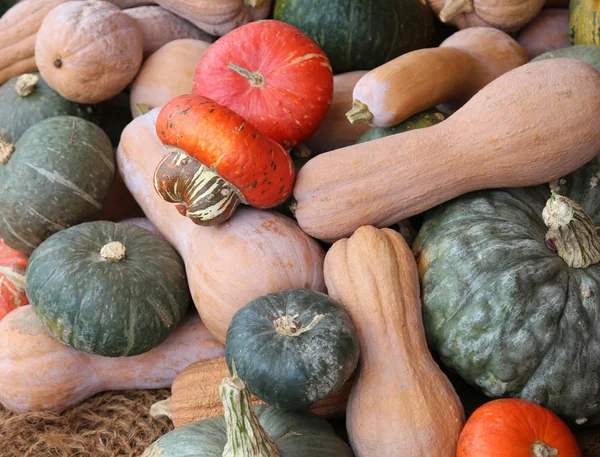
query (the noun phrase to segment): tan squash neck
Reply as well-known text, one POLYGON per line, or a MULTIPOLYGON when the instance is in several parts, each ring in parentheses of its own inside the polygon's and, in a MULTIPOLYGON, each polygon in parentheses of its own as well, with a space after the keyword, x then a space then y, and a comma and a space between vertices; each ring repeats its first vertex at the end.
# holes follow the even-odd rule
POLYGON ((0 164, 4 165, 8 162, 13 153, 15 149, 14 145, 10 143, 9 143, 0 136, 0 164))
POLYGON ((531 447, 531 453, 533 457, 549 457, 558 455, 558 450, 549 446, 545 443, 540 440, 533 443, 531 447))
POLYGON ((126 248, 121 242, 117 241, 113 241, 103 246, 99 254, 105 259, 110 262, 120 262, 125 258, 126 254, 126 248))
POLYGON ((15 85, 15 90, 20 97, 26 97, 35 91, 36 85, 39 80, 38 76, 34 74, 23 74, 17 78, 15 85))
POLYGON ((452 20, 457 16, 461 14, 474 12, 473 0, 446 0, 443 8, 438 15, 440 20, 445 23, 452 20))
POLYGON ((353 100, 353 108, 346 113, 347 118, 351 124, 358 122, 370 123, 374 116, 369 110, 368 106, 358 100, 353 100))
POLYGON ((259 72, 250 72, 249 70, 229 62, 228 68, 234 71, 247 79, 249 83, 252 87, 259 88, 265 86, 265 79, 263 75, 259 72))
POLYGON ((552 249, 572 268, 584 268, 600 262, 600 239, 593 221, 584 209, 573 201, 553 191, 542 213, 544 221, 548 228, 545 238, 547 245, 552 249))

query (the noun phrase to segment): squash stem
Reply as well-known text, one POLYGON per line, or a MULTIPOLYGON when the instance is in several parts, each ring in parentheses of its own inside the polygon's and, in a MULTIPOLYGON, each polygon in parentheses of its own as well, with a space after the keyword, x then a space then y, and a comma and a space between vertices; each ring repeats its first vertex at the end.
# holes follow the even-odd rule
POLYGON ((572 268, 585 268, 600 261, 600 239, 593 221, 584 209, 574 202, 566 197, 558 194, 552 189, 550 198, 547 202, 542 214, 544 221, 548 228, 545 238, 546 244, 554 247, 559 256, 572 268))
POLYGON ((166 399, 155 403, 151 405, 150 411, 150 415, 155 419, 159 419, 165 417, 172 419, 172 413, 170 407, 170 397, 166 399))
POLYGON ((358 100, 353 100, 353 108, 346 113, 346 116, 352 125, 357 122, 361 122, 370 123, 374 116, 369 110, 368 106, 358 100))
POLYGON ((28 73, 29 74, 24 74, 18 77, 15 86, 15 90, 20 97, 26 97, 35 91, 36 85, 40 78, 37 75, 28 73))
POLYGON ((535 442, 534 442, 531 448, 531 453, 533 457, 549 457, 558 455, 558 450, 549 446, 545 443, 540 440, 535 442))
POLYGON ((265 81, 264 76, 259 72, 251 72, 244 68, 232 63, 228 63, 228 68, 234 71, 249 80, 249 84, 253 87, 259 88, 265 85, 265 81))
POLYGON ((467 13, 472 13, 474 10, 473 0, 446 0, 443 8, 438 15, 440 20, 445 23, 451 20, 460 14, 467 13))
POLYGON ((100 255, 105 259, 110 262, 120 262, 125 258, 126 250, 125 246, 121 242, 117 241, 113 241, 108 243, 101 248, 100 255))
POLYGON ((316 315, 313 319, 310 324, 304 327, 295 318, 298 316, 290 316, 286 315, 280 317, 274 321, 274 325, 276 330, 280 335, 293 337, 298 336, 315 328, 320 321, 324 319, 325 315, 316 315))
POLYGON ((252 406, 249 393, 243 381, 235 376, 235 371, 233 377, 224 379, 220 386, 220 393, 224 408, 224 415, 227 431, 227 441, 222 456, 227 457, 279 457, 279 453, 274 443, 261 426, 252 406))
POLYGON ((150 112, 150 108, 145 104, 141 103, 142 104, 137 104, 135 105, 135 109, 138 115, 144 115, 150 112))
POLYGON ((10 143, 5 140, 0 136, 0 164, 6 164, 9 160, 15 149, 14 145, 10 143))
POLYGON ((244 0, 244 5, 249 7, 256 8, 262 5, 264 0, 244 0))

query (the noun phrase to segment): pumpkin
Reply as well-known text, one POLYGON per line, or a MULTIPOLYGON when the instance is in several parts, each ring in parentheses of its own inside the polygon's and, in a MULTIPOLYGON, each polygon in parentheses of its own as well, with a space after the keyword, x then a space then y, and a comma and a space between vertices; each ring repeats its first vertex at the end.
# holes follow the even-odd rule
POLYGON ((197 456, 214 457, 241 457, 254 456, 277 457, 281 456, 298 457, 320 456, 327 457, 353 457, 352 451, 335 433, 332 427, 322 419, 311 415, 283 411, 266 406, 252 406, 249 393, 243 382, 234 373, 234 377, 223 379, 219 387, 221 399, 224 407, 224 415, 217 418, 194 422, 170 432, 155 441, 144 453, 142 457, 193 457, 197 456))
POLYGON ((340 389, 353 373, 358 362, 359 349, 356 331, 347 313, 333 300, 325 294, 305 289, 295 289, 275 293, 254 299, 235 314, 228 329, 226 340, 226 359, 231 372, 234 368, 251 393, 270 405, 285 410, 307 410, 315 406, 318 402, 340 389))
POLYGON ((517 397, 540 404, 560 415, 579 422, 597 423, 600 418, 600 395, 597 386, 600 381, 600 364, 595 356, 597 316, 600 293, 598 247, 600 243, 593 228, 600 220, 596 196, 600 169, 600 159, 596 157, 574 173, 551 183, 534 187, 483 191, 462 197, 428 212, 414 247, 418 259, 423 291, 424 321, 430 343, 438 352, 443 363, 470 383, 479 386, 489 397, 517 397), (564 211, 563 218, 558 218, 557 210, 564 211))
POLYGON ((102 208, 101 203, 109 192, 115 172, 114 153, 109 139, 99 127, 86 120, 71 116, 55 116, 39 122, 28 129, 14 145, 0 140, 0 236, 10 247, 29 254, 43 241, 52 234, 92 216, 102 208), (44 189, 35 193, 34 189, 44 189))
POLYGON ((581 457, 581 452, 575 438, 565 423, 550 411, 534 403, 518 399, 502 399, 489 402, 478 408, 471 416, 467 422, 460 436, 457 451, 457 457, 496 457, 500 451, 505 455, 516 456, 546 457, 558 455, 565 457, 581 457))
POLYGON ((2 33, 0 40, 0 84, 4 83, 15 76, 37 70, 34 55, 36 34, 44 18, 52 9, 69 0, 22 0, 0 18, 0 29, 2 33))
POLYGON ((163 239, 140 227, 104 221, 83 223, 56 233, 42 243, 32 254, 28 265, 26 290, 30 303, 44 324, 55 337, 70 347, 93 354, 112 357, 138 355, 156 347, 168 337, 187 311, 190 301, 183 262, 173 248, 163 239))
POLYGON ((25 273, 28 262, 28 256, 25 254, 13 249, 7 245, 0 238, 0 320, 8 313, 17 308, 28 304, 28 300, 25 291, 25 273))
POLYGON ((130 224, 138 226, 147 230, 153 233, 163 239, 165 238, 158 230, 147 218, 143 217, 137 217, 133 218, 129 218, 119 221, 119 223, 126 224, 130 224))
POLYGON ((416 0, 402 0, 391 2, 387 0, 331 0, 324 2, 317 0, 275 0, 274 19, 288 23, 298 28, 316 42, 329 58, 334 74, 338 74, 358 70, 371 70, 400 55, 429 45, 433 31, 432 13, 423 2, 416 0))
POLYGON ((297 206, 295 216, 301 228, 308 234, 322 240, 334 240, 346 236, 362 225, 385 226, 419 213, 457 196, 477 189, 534 185, 558 178, 591 160, 600 149, 600 73, 588 64, 572 59, 549 59, 524 65, 501 76, 478 92, 470 101, 446 120, 436 125, 340 149, 314 157, 299 171, 294 191, 297 206))
POLYGON ((567 47, 570 45, 568 31, 568 9, 564 8, 559 9, 549 8, 545 8, 540 12, 538 16, 523 29, 519 34, 517 40, 526 51, 529 59, 532 59, 542 53, 567 47))
POLYGON ((574 58, 586 62, 594 67, 600 72, 600 47, 595 45, 575 45, 564 48, 544 53, 536 57, 533 61, 537 61, 552 58, 574 58))
MULTIPOLYGON (((219 381, 230 375, 225 356, 219 356, 214 358, 201 360, 190 365, 180 372, 175 378, 171 387, 171 397, 153 404, 149 413, 155 418, 168 417, 173 423, 174 427, 178 428, 195 421, 221 416, 224 412, 222 403, 219 396, 219 381)), ((352 377, 340 390, 318 402, 311 410, 311 412, 326 419, 338 418, 344 416, 349 393, 352 385, 352 377)), ((253 405, 265 404, 252 394, 250 400, 253 405)))
POLYGON ((493 27, 508 32, 515 32, 533 20, 543 8, 545 0, 510 0, 506 1, 492 0, 426 0, 429 6, 442 22, 452 24, 461 29, 472 27, 493 27))
POLYGON ((99 115, 99 119, 98 123, 108 136, 113 147, 117 147, 123 130, 129 123, 132 119, 129 109, 130 100, 129 95, 125 92, 123 92, 108 100, 97 105, 92 105, 98 107, 99 115))
POLYGON ((123 12, 134 19, 136 23, 142 32, 143 38, 143 49, 145 55, 150 55, 171 41, 179 39, 192 39, 208 41, 212 41, 212 37, 208 34, 202 31, 186 20, 166 10, 159 6, 141 6, 124 10, 123 12))
POLYGON ((117 171, 112 186, 102 202, 102 209, 90 217, 87 218, 83 221, 109 221, 116 222, 126 218, 144 217, 144 213, 139 206, 136 201, 127 188, 120 174, 117 171))
POLYGON ((234 30, 218 40, 202 55, 194 76, 193 92, 226 106, 252 124, 265 136, 289 148, 308 139, 316 130, 326 115, 332 100, 333 88, 333 74, 326 55, 313 41, 296 28, 282 22, 270 20, 251 23, 234 30), (266 46, 261 43, 273 43, 266 46))
POLYGON ((182 39, 169 42, 151 55, 143 64, 132 85, 130 99, 130 107, 133 118, 143 114, 137 107, 144 105, 149 109, 160 107, 178 96, 192 93, 192 82, 194 73, 201 56, 209 47, 210 43, 203 41, 191 39, 182 39))
POLYGON ((63 97, 69 100, 81 103, 98 103, 109 99, 121 92, 133 80, 141 65, 143 56, 143 36, 135 20, 108 2, 99 0, 77 0, 65 3, 54 8, 44 19, 35 39, 35 62, 44 80, 63 97))
POLYGON ((322 269, 324 254, 318 243, 303 232, 294 221, 276 212, 259 210, 248 207, 240 208, 231 219, 216 227, 202 227, 179 215, 173 205, 166 202, 157 194, 152 185, 152 179, 156 166, 168 152, 157 137, 155 124, 160 109, 157 108, 137 118, 124 130, 117 153, 118 168, 127 186, 142 208, 149 219, 181 255, 186 265, 186 270, 193 300, 204 323, 220 342, 224 342, 231 318, 242 307, 255 298, 277 291, 298 288, 303 288, 324 291, 323 273, 322 269))
POLYGON ((575 45, 580 45, 584 44, 593 45, 600 45, 600 39, 599 35, 600 25, 598 22, 599 5, 597 0, 571 0, 569 4, 569 30, 570 44, 575 45))
POLYGON ((337 241, 327 253, 325 260, 325 280, 330 295, 342 305, 355 323, 359 338, 361 354, 360 365, 347 407, 346 422, 350 443, 357 457, 393 456, 422 457, 425 449, 427 455, 442 457, 454 457, 459 436, 464 423, 464 411, 456 392, 429 352, 422 323, 418 272, 412 252, 400 234, 389 229, 377 229, 371 226, 360 227, 350 238, 337 241))
POLYGON ((98 122, 98 109, 92 106, 74 103, 63 98, 51 88, 50 88, 37 72, 24 74, 10 79, 0 87, 0 135, 8 142, 14 144, 29 127, 47 118, 60 115, 68 115, 80 117, 92 121, 98 122))
POLYGON ((64 345, 48 332, 31 306, 23 306, 10 313, 0 323, 0 403, 7 409, 16 413, 49 410, 60 412, 73 406, 99 392, 111 390, 154 389, 169 387, 177 374, 190 364, 202 359, 216 357, 224 354, 224 347, 216 341, 194 313, 188 316, 163 343, 146 353, 137 356, 112 358, 89 354, 64 345))
POLYGON ((526 53, 516 41, 504 32, 489 27, 478 27, 458 31, 446 40, 437 48, 428 48, 403 55, 368 73, 359 80, 354 88, 352 108, 346 115, 350 122, 366 122, 375 127, 391 127, 407 119, 417 113, 447 102, 455 102, 459 105, 463 104, 484 87, 496 78, 528 61, 526 53), (439 80, 423 77, 432 74, 440 74, 445 75, 439 80))
POLYGON ((436 108, 432 108, 412 116, 403 122, 393 127, 389 127, 385 128, 381 127, 375 127, 368 130, 360 137, 356 143, 361 143, 371 141, 393 135, 417 129, 429 127, 437 124, 444 120, 447 116, 436 108))
POLYGON ((275 207, 291 194, 295 175, 295 171, 291 157, 283 147, 260 133, 254 125, 229 109, 207 98, 196 95, 184 95, 171 100, 161 109, 156 124, 156 131, 161 141, 167 146, 169 153, 159 164, 154 175, 155 189, 166 202, 174 203, 180 213, 200 225, 215 225, 228 220, 240 203, 260 208, 275 207))

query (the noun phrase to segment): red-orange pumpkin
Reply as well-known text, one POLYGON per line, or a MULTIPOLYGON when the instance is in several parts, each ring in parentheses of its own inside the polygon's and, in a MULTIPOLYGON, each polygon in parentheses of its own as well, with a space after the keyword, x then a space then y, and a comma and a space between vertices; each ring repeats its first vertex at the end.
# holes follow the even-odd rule
POLYGON ((169 102, 161 109, 156 124, 156 130, 159 138, 167 147, 169 153, 156 169, 154 179, 155 188, 164 200, 175 204, 180 213, 188 217, 198 225, 216 225, 228 219, 240 203, 260 208, 271 208, 286 200, 292 191, 295 175, 295 169, 291 157, 281 145, 261 134, 255 126, 231 110, 207 98, 191 94, 177 97, 169 102))
POLYGON ((3 240, 0 240, 0 319, 10 312, 18 307, 29 304, 25 291, 25 274, 29 256, 6 245, 3 240))
POLYGON ((457 457, 495 457, 499 456, 516 457, 547 457, 555 455, 561 457, 581 457, 581 452, 575 438, 565 423, 549 410, 534 403, 519 399, 499 399, 487 403, 477 409, 468 420, 460 436, 457 448, 457 457))
POLYGON ((267 20, 247 24, 232 31, 215 42, 203 55, 197 67, 194 78, 193 92, 211 99, 231 109, 256 126, 264 135, 289 148, 308 139, 317 129, 327 113, 333 97, 333 74, 328 58, 318 45, 298 29, 281 21, 267 20))

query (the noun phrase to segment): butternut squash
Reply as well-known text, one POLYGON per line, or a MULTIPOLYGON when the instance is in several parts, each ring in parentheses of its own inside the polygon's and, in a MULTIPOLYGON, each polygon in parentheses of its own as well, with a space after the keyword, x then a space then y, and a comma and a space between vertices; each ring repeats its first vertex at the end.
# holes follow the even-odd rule
POLYGON ((142 32, 143 38, 143 47, 144 55, 147 56, 153 53, 171 41, 181 39, 191 39, 208 41, 212 41, 212 37, 204 31, 202 31, 186 20, 166 10, 159 6, 142 6, 123 10, 123 12, 134 19, 142 32))
POLYGON ((325 261, 325 280, 330 295, 342 304, 354 322, 359 335, 361 351, 360 366, 347 406, 346 424, 351 445, 356 457, 402 456, 407 457, 454 457, 459 436, 465 421, 463 407, 452 385, 433 359, 428 349, 421 314, 420 291, 417 267, 412 252, 400 234, 392 230, 365 226, 360 228, 349 238, 337 241, 327 253, 325 261))
POLYGON ((346 114, 350 122, 365 122, 378 127, 392 127, 418 113, 444 103, 454 102, 459 105, 463 104, 481 89, 499 76, 528 62, 526 53, 514 39, 502 31, 487 27, 475 27, 456 32, 435 48, 422 49, 405 54, 369 72, 358 81, 353 92, 353 109, 346 114), (439 74, 439 78, 430 76, 439 74))
POLYGON ((568 29, 569 19, 569 14, 568 9, 548 8, 542 10, 538 16, 524 28, 519 33, 517 40, 527 53, 529 61, 542 53, 570 46, 568 29))
POLYGON ((556 58, 529 63, 503 75, 484 88, 459 110, 439 124, 340 149, 314 157, 299 171, 294 190, 297 206, 295 215, 302 229, 311 236, 328 241, 346 237, 362 225, 386 226, 421 212, 464 193, 486 188, 531 186, 552 181, 569 173, 592 159, 600 150, 600 73, 587 63, 573 59, 556 58))
POLYGON ((162 344, 148 352, 137 356, 112 358, 94 355, 76 350, 62 344, 47 331, 31 306, 27 305, 13 311, 0 322, 0 403, 6 408, 16 413, 45 410, 62 411, 99 392, 109 390, 152 389, 169 387, 177 374, 192 363, 205 358, 217 357, 224 353, 224 348, 207 330, 193 312, 162 344))
POLYGON ((15 76, 37 70, 34 55, 36 35, 46 15, 55 7, 68 0, 22 0, 6 12, 0 19, 0 62, 0 85, 15 76))
POLYGON ((150 56, 143 64, 132 86, 130 97, 131 111, 134 118, 142 114, 138 109, 138 105, 145 105, 150 109, 161 106, 177 96, 192 93, 193 74, 201 57, 211 44, 204 41, 190 39, 172 40, 150 56))
POLYGON ((164 201, 154 189, 153 176, 156 167, 168 152, 156 135, 155 124, 160 109, 156 108, 148 113, 133 120, 124 131, 117 152, 118 168, 125 183, 150 220, 181 255, 184 260, 192 297, 203 322, 219 341, 224 342, 227 330, 232 317, 239 309, 253 299, 273 292, 297 288, 303 288, 324 291, 323 273, 322 269, 324 252, 317 242, 306 235, 293 220, 273 211, 266 211, 245 207, 237 210, 235 215, 224 223, 214 227, 199 226, 180 214, 173 205, 164 201))
MULTIPOLYGON (((175 428, 181 427, 191 422, 219 416, 224 414, 223 405, 219 393, 219 386, 222 379, 231 376, 224 356, 208 359, 204 359, 192 364, 179 373, 173 382, 171 389, 172 395, 167 399, 153 405, 150 412, 154 418, 169 417, 172 421, 175 428)), ((346 405, 352 384, 352 378, 337 392, 317 403, 310 411, 324 418, 329 419, 343 416, 346 410, 346 405)), ((251 401, 253 405, 266 404, 251 394, 251 401)))

